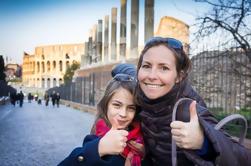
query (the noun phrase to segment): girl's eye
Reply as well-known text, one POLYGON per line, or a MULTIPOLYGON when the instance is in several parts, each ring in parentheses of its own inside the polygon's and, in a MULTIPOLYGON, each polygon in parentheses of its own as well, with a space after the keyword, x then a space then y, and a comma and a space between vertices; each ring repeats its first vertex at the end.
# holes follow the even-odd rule
POLYGON ((120 108, 120 104, 116 103, 112 103, 112 105, 116 108, 120 108))

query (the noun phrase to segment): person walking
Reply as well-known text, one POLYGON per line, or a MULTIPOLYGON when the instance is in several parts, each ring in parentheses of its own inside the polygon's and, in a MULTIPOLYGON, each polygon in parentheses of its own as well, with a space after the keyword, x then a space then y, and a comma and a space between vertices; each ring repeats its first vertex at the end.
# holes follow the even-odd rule
POLYGON ((54 90, 51 95, 51 97, 53 108, 55 106, 57 95, 56 97, 56 92, 54 90))
POLYGON ((57 107, 59 107, 60 101, 60 95, 58 91, 56 94, 56 101, 57 107))
POLYGON ((48 92, 45 92, 44 98, 45 102, 45 103, 46 108, 49 104, 49 97, 48 92))
POLYGON ((22 91, 20 91, 20 93, 18 95, 19 102, 19 106, 22 107, 23 105, 24 95, 22 91))

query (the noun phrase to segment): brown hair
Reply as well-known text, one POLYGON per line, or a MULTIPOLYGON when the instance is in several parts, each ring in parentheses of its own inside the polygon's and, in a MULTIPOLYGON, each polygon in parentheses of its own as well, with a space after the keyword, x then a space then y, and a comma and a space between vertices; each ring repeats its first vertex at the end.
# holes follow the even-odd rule
MULTIPOLYGON (((105 120, 106 124, 111 127, 111 125, 107 117, 108 105, 109 102, 113 95, 121 88, 128 90, 133 96, 136 86, 136 81, 119 81, 115 79, 112 79, 108 84, 102 97, 98 103, 97 106, 97 114, 96 119, 92 127, 91 133, 94 134, 96 129, 95 127, 96 125, 97 120, 101 118, 104 120, 105 120)), ((135 120, 138 113, 138 107, 136 107, 136 113, 134 119, 135 120)), ((133 101, 134 103, 136 102, 134 101, 133 101)))

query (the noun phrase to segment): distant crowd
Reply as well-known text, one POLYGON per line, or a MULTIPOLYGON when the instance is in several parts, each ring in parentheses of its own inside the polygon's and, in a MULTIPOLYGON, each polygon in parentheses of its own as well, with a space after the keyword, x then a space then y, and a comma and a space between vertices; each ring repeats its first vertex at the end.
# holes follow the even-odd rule
MULTIPOLYGON (((60 99, 60 95, 57 91, 57 94, 54 90, 49 96, 48 92, 45 92, 44 99, 45 106, 48 106, 49 104, 50 98, 52 103, 53 108, 56 104, 58 108, 59 107, 60 99)), ((10 94, 10 100, 12 105, 14 106, 18 103, 21 108, 23 105, 23 101, 25 96, 21 90, 19 93, 14 92, 10 94)), ((37 93, 33 95, 30 93, 28 93, 27 100, 28 98, 28 103, 31 103, 33 100, 39 104, 42 104, 42 100, 37 93)))

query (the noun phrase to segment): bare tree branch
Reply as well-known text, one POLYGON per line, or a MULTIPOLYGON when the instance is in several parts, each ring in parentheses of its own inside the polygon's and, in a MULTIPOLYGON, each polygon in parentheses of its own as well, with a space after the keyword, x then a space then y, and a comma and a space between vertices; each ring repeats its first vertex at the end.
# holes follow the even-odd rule
POLYGON ((220 0, 216 1, 204 0, 194 0, 197 2, 201 2, 206 3, 212 7, 204 16, 197 17, 197 21, 198 30, 195 35, 198 40, 202 38, 208 37, 216 33, 220 30, 222 30, 231 34, 231 36, 227 36, 237 43, 239 47, 243 49, 250 62, 251 62, 251 51, 250 40, 251 40, 250 36, 251 32, 250 27, 250 23, 248 23, 248 19, 251 14, 251 5, 250 0, 220 0))

